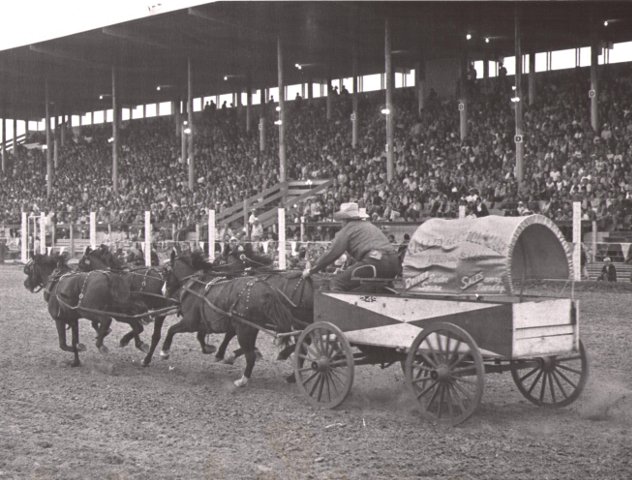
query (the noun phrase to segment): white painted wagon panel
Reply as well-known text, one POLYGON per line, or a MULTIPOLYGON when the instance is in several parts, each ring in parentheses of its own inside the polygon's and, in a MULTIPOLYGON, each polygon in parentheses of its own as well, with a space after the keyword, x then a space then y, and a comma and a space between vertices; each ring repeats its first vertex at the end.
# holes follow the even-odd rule
MULTIPOLYGON (((392 325, 349 331, 345 332, 345 336, 350 343, 361 345, 367 345, 399 349, 407 351, 415 339, 422 329, 414 325, 407 323, 401 323, 392 325)), ((438 340, 445 348, 446 337, 439 335, 435 335, 429 340, 436 349, 438 340)), ((486 357, 499 357, 499 355, 485 349, 479 348, 482 355, 486 357)), ((459 351, 467 351, 466 345, 462 345, 459 351)), ((454 339, 452 343, 454 346, 454 339)))
POLYGON ((398 297, 391 297, 375 295, 340 293, 327 293, 326 295, 375 313, 383 315, 402 322, 433 318, 493 307, 493 304, 487 303, 465 302, 451 300, 398 297))
POLYGON ((520 340, 524 340, 543 337, 563 335, 571 335, 575 332, 574 326, 570 324, 558 325, 538 327, 518 329, 514 333, 514 341, 520 340))
POLYGON ((577 350, 575 334, 569 334, 547 337, 543 337, 520 339, 514 340, 513 353, 513 358, 519 358, 560 354, 566 354, 577 350))
POLYGON ((513 325, 515 330, 525 328, 554 325, 566 324, 570 324, 571 320, 571 306, 572 300, 568 299, 548 299, 541 301, 532 301, 513 304, 513 325))

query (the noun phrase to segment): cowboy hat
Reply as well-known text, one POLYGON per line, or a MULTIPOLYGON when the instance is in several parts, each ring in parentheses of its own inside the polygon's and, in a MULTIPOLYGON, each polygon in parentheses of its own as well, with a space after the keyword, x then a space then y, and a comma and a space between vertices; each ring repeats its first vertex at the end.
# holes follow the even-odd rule
POLYGON ((353 202, 347 203, 341 203, 339 211, 334 213, 334 220, 344 220, 365 219, 369 217, 366 213, 365 209, 360 209, 357 203, 353 202))

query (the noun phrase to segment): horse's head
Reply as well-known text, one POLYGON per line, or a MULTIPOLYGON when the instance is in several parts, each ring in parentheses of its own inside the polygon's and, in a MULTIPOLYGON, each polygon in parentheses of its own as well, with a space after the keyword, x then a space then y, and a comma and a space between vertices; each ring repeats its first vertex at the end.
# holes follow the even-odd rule
POLYGON ((25 288, 31 292, 35 293, 45 286, 51 274, 55 270, 60 259, 60 255, 49 255, 35 254, 31 260, 24 266, 24 272, 27 276, 24 282, 25 288))
POLYGON ((86 249, 78 264, 78 270, 86 272, 96 270, 105 270, 110 269, 115 270, 119 270, 123 269, 123 263, 119 261, 106 245, 102 245, 97 249, 91 249, 90 245, 86 249))
POLYGON ((187 279, 195 273, 197 269, 193 266, 193 262, 190 253, 186 253, 177 255, 175 251, 172 251, 170 259, 170 265, 165 267, 163 274, 166 280, 165 291, 165 295, 168 297, 172 297, 175 293, 183 284, 187 279))

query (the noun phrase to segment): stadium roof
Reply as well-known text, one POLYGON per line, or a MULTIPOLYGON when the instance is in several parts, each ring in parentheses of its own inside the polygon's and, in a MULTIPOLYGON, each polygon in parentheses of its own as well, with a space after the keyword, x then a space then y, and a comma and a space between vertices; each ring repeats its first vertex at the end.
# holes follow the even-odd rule
MULTIPOLYGON (((195 96, 228 93, 244 87, 247 74, 251 75, 253 88, 277 86, 277 35, 282 37, 284 45, 284 80, 287 85, 309 81, 352 76, 353 52, 357 54, 358 74, 376 73, 384 70, 384 24, 387 17, 391 25, 394 68, 413 68, 417 60, 461 56, 466 49, 471 58, 514 56, 514 2, 373 2, 218 2, 157 15, 0 52, 0 117, 39 120, 45 115, 44 86, 48 77, 52 114, 80 113, 111 108, 111 65, 116 64, 119 71, 118 87, 121 105, 128 106, 171 100, 186 93, 186 59, 190 54, 193 64, 193 90, 195 96), (470 41, 465 40, 466 33, 473 35, 470 41), (302 71, 294 67, 296 63, 303 65, 302 71), (157 92, 156 85, 168 86, 157 92)), ((600 40, 617 42, 632 40, 632 2, 523 2, 518 2, 520 10, 523 52, 555 50, 589 45, 594 35, 600 40)))

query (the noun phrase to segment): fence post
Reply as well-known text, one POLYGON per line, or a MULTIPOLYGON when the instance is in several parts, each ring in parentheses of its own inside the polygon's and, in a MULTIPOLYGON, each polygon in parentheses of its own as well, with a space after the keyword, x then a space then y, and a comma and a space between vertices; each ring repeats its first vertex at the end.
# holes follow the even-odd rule
POLYGON ((305 228, 305 218, 306 217, 302 216, 300 218, 300 240, 302 244, 304 242, 305 228))
POLYGON ((593 219, 592 224, 592 229, 591 240, 592 244, 591 249, 591 261, 594 262, 596 258, 597 238, 597 221, 593 219))
POLYGON ((145 260, 145 266, 151 266, 151 211, 144 211, 144 236, 145 250, 144 254, 145 260))
POLYGON ((90 212, 89 219, 90 222, 89 229, 90 246, 92 250, 96 249, 96 213, 94 212, 90 212))
POLYGON ((573 249, 573 280, 577 281, 581 279, 582 270, 581 267, 581 202, 573 202, 573 217, 572 236, 574 248, 573 249))
POLYGON ((458 218, 462 219, 466 217, 466 209, 465 205, 459 205, 458 210, 458 218))
POLYGON ((286 268, 286 239, 285 216, 285 208, 278 208, 278 233, 279 269, 284 271, 286 268))
POLYGON ((28 259, 28 226, 27 213, 22 211, 21 216, 21 243, 20 241, 21 249, 21 263, 27 263, 28 259))
POLYGON ((70 253, 69 251, 70 258, 74 258, 75 251, 74 238, 74 224, 71 220, 69 223, 69 247, 70 253))
POLYGON ((40 252, 42 255, 47 253, 46 250, 46 236, 45 215, 42 211, 39 218, 40 236, 40 252))
POLYGON ((209 253, 208 257, 210 262, 214 262, 215 258, 215 240, 216 242, 215 233, 215 209, 208 209, 208 249, 209 253))

